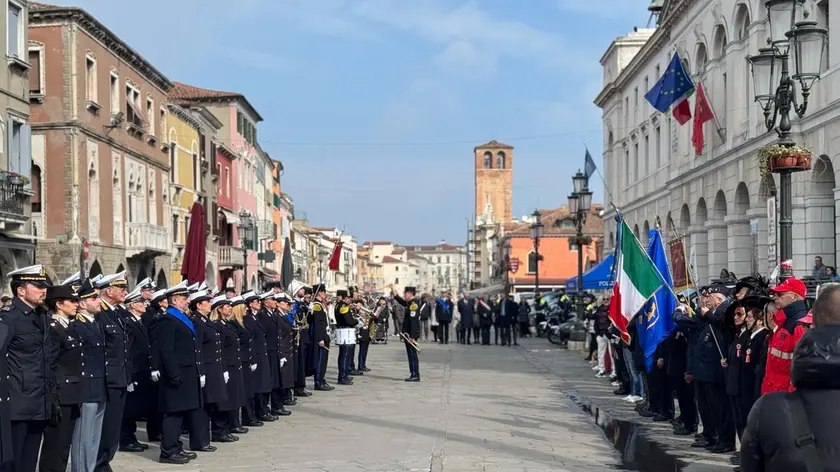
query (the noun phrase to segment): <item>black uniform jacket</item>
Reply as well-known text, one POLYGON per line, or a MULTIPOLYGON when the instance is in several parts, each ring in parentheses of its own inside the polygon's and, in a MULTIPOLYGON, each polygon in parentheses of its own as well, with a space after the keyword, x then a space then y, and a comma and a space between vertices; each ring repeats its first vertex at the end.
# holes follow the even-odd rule
POLYGON ((250 372, 247 359, 241 359, 241 349, 237 322, 233 319, 229 321, 221 320, 213 321, 221 337, 222 360, 224 371, 228 372, 229 380, 225 386, 227 394, 225 399, 220 401, 216 405, 219 411, 234 411, 244 405, 245 396, 243 372, 250 372))
POLYGON ((132 370, 128 329, 124 320, 125 314, 122 308, 117 307, 113 308, 102 302, 103 309, 96 318, 103 330, 105 336, 106 366, 106 378, 108 388, 126 388, 131 379, 132 370))
POLYGON ((130 343, 129 355, 132 368, 130 381, 134 384, 133 391, 128 394, 124 413, 124 417, 139 419, 147 416, 155 409, 155 385, 151 378, 151 342, 147 326, 144 322, 126 311, 123 319, 130 343))
POLYGON ((417 298, 407 301, 398 295, 395 295, 394 299, 402 306, 405 307, 405 316, 403 321, 402 330, 405 333, 411 338, 416 340, 420 338, 421 332, 420 313, 427 307, 425 302, 417 298))
POLYGON ((199 313, 191 317, 197 332, 199 349, 201 356, 201 374, 205 376, 205 384, 202 390, 204 402, 208 404, 216 404, 223 401, 227 398, 227 388, 223 378, 225 369, 222 350, 222 337, 214 322, 199 313))
POLYGON ((294 342, 295 332, 293 323, 288 319, 286 314, 278 313, 276 316, 278 323, 279 344, 278 349, 278 359, 287 359, 282 368, 279 366, 280 388, 293 388, 294 384, 297 347, 294 342))
POLYGON ((6 357, 9 380, 11 410, 10 417, 11 421, 47 420, 50 416, 50 406, 56 399, 56 390, 48 316, 42 306, 34 309, 15 296, 10 305, 0 310, 0 318, 9 331, 9 341, 6 357))
POLYGON ((249 399, 253 397, 254 393, 252 385, 252 379, 250 366, 255 363, 253 356, 251 343, 252 337, 251 332, 245 327, 237 321, 230 321, 229 324, 233 326, 237 333, 239 345, 239 352, 242 368, 243 390, 245 399, 249 399))
POLYGON ((328 331, 329 323, 325 305, 318 301, 314 301, 311 307, 311 320, 309 326, 310 326, 311 338, 313 344, 317 344, 322 341, 329 347, 330 339, 328 331))
POLYGON ((448 323, 452 321, 454 308, 452 302, 448 300, 437 299, 435 309, 436 318, 439 323, 448 323))
POLYGON ((468 328, 472 326, 474 308, 472 300, 462 299, 458 301, 458 311, 460 315, 462 327, 468 328))
POLYGON ((161 368, 161 374, 160 385, 158 389, 158 408, 161 413, 172 413, 196 409, 201 406, 201 398, 199 372, 201 360, 195 333, 183 321, 168 313, 160 317, 155 329, 161 368))
POLYGON ((244 318, 244 325, 251 334, 251 342, 252 364, 257 364, 257 369, 251 373, 251 386, 253 393, 270 393, 272 389, 271 365, 267 348, 267 342, 264 330, 255 315, 249 309, 244 318))
POLYGON ((256 313, 257 320, 264 333, 269 364, 269 372, 271 376, 271 385, 272 389, 276 389, 280 387, 279 359, 278 355, 279 341, 279 332, 277 316, 275 312, 264 307, 256 313))
MULTIPOLYGON (((4 470, 8 463, 11 463, 13 455, 12 440, 10 418, 11 413, 10 404, 10 382, 8 378, 7 359, 6 357, 8 345, 10 340, 10 330, 0 319, 0 470, 4 470)), ((10 465, 8 470, 12 470, 10 465)))
POLYGON ((296 307, 293 311, 296 319, 297 325, 301 329, 299 339, 300 337, 300 344, 310 344, 311 340, 308 331, 309 324, 311 319, 309 304, 302 300, 296 301, 294 306, 296 307))
POLYGON ((83 343, 71 325, 76 323, 67 320, 67 327, 59 320, 53 318, 50 322, 50 330, 53 365, 56 379, 58 400, 61 405, 78 405, 84 402, 83 394, 84 392, 80 381, 83 368, 83 343))
POLYGON ((83 393, 83 403, 105 402, 107 398, 105 348, 105 339, 101 326, 95 321, 90 321, 83 314, 78 314, 75 322, 70 325, 76 333, 81 342, 84 355, 82 359, 81 386, 83 393))

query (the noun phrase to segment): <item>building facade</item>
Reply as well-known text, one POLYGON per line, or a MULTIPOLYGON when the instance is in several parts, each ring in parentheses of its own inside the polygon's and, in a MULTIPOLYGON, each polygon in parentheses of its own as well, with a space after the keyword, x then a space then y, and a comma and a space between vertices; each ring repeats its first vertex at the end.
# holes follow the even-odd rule
MULTIPOLYGON (((595 102, 603 111, 605 181, 629 225, 634 228, 643 244, 658 218, 667 239, 683 235, 698 284, 706 283, 725 268, 740 277, 756 271, 767 276, 777 264, 775 230, 777 179, 773 173, 762 177, 756 157, 760 147, 777 141, 776 133, 766 129, 761 108, 754 100, 755 92, 747 58, 767 45, 768 26, 766 9, 762 0, 666 1, 655 31, 636 31, 613 42, 601 58, 604 74, 604 87, 595 102), (685 67, 696 83, 702 83, 716 118, 702 126, 706 143, 700 155, 696 155, 691 142, 691 124, 680 126, 669 113, 662 114, 649 105, 643 96, 664 72, 674 51, 678 51, 685 67)), ((836 119, 840 81, 840 15, 829 15, 829 0, 805 0, 808 18, 829 29, 829 45, 825 55, 822 77, 811 90, 807 116, 793 120, 792 140, 813 150, 812 171, 793 174, 794 270, 797 276, 809 275, 815 256, 822 256, 826 265, 836 265, 837 236, 840 226, 836 219, 840 196, 836 191, 835 171, 840 157, 840 123, 836 119)), ((606 252, 614 246, 616 225, 612 207, 603 213, 606 252)))
POLYGON ((0 105, 4 111, 0 115, 0 131, 4 137, 0 150, 0 281, 3 287, 8 287, 7 273, 21 267, 31 264, 35 255, 33 240, 43 228, 41 213, 43 198, 42 176, 45 162, 34 163, 32 158, 31 135, 30 100, 37 102, 42 99, 43 71, 40 67, 44 51, 43 47, 29 47, 28 16, 29 6, 27 1, 8 0, 1 14, 7 32, 2 39, 6 53, 6 60, 0 73, 0 85, 4 93, 0 94, 0 105))
POLYGON ((34 4, 29 14, 29 47, 40 61, 37 66, 42 79, 40 92, 31 105, 33 164, 40 172, 40 212, 36 259, 53 271, 53 279, 66 277, 79 269, 82 244, 85 240, 91 245, 87 272, 91 275, 127 270, 132 284, 148 275, 165 287, 171 277, 170 234, 164 204, 169 198, 169 144, 164 135, 166 115, 166 95, 173 85, 161 72, 83 9, 34 4), (46 166, 47 162, 64 164, 46 166))
POLYGON ((504 226, 512 221, 512 190, 513 146, 493 140, 474 148, 475 198, 475 210, 471 234, 472 239, 467 243, 471 250, 469 259, 471 276, 470 284, 474 287, 485 286, 490 282, 491 272, 491 262, 494 250, 491 239, 504 231, 504 226))
POLYGON ((429 270, 424 281, 430 292, 437 293, 444 291, 457 295, 465 284, 466 251, 463 246, 451 245, 442 240, 438 245, 410 246, 406 247, 410 252, 426 259, 429 264, 429 270))

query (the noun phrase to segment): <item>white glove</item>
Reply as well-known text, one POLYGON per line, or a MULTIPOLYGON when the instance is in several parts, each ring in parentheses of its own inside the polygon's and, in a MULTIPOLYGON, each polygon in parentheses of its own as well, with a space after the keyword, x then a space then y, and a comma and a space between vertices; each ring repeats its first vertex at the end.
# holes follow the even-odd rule
POLYGON ((256 370, 257 368, 257 364, 251 364, 250 367, 250 369, 252 372, 256 370))
POLYGON ((206 377, 205 375, 201 375, 200 378, 200 387, 203 388, 204 388, 206 381, 206 377))
POLYGON ((156 370, 151 372, 151 378, 153 382, 158 382, 160 378, 160 372, 156 370))
POLYGON ((132 382, 127 385, 127 392, 132 393, 130 392, 134 392, 134 385, 136 385, 132 382))
POLYGON ((223 371, 224 382, 227 384, 229 380, 229 374, 226 370, 224 373, 223 371))
POLYGON ((285 364, 287 361, 288 360, 284 357, 285 358, 281 358, 279 362, 279 366, 282 368, 285 364))

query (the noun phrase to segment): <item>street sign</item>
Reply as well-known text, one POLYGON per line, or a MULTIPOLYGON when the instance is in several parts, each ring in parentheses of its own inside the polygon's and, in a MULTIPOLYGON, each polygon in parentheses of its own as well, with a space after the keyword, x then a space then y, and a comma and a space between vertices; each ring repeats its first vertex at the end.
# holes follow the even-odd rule
POLYGON ((83 256, 86 261, 89 258, 90 252, 89 244, 86 240, 83 244, 83 256))
POLYGON ((520 260, 517 258, 511 258, 509 263, 510 269, 511 272, 516 273, 518 270, 520 264, 520 260))

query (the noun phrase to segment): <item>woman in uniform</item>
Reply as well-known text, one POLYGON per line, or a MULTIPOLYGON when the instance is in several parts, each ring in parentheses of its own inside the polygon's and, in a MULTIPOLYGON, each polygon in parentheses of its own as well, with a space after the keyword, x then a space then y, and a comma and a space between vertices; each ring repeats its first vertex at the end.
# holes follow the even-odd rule
POLYGON ((231 433, 238 423, 239 410, 244 403, 243 366, 243 361, 241 357, 241 349, 236 320, 233 315, 232 301, 223 294, 211 300, 212 308, 211 319, 221 338, 221 347, 224 372, 227 374, 225 387, 228 394, 225 399, 216 404, 216 408, 211 415, 211 436, 213 442, 234 442, 240 439, 231 433))

